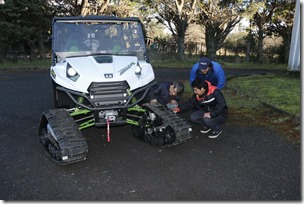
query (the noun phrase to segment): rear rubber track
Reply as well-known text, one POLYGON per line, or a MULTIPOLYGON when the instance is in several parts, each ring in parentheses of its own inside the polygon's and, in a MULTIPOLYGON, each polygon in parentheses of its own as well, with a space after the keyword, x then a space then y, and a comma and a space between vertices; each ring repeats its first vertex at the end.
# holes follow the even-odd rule
POLYGON ((190 124, 178 115, 174 113, 166 107, 162 105, 148 104, 148 103, 143 105, 146 107, 156 114, 157 114, 157 116, 161 118, 163 123, 163 126, 171 126, 175 132, 175 136, 176 138, 174 142, 170 144, 166 144, 162 146, 163 148, 175 146, 183 143, 192 138, 192 133, 191 135, 192 128, 190 124))

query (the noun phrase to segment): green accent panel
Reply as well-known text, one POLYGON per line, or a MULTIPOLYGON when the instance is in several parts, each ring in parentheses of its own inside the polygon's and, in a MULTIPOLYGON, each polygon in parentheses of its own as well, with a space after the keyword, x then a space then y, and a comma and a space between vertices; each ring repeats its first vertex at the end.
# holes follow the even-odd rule
POLYGON ((137 125, 138 127, 139 123, 138 122, 133 120, 128 119, 127 118, 126 123, 132 125, 137 125))
POLYGON ((89 127, 94 126, 95 122, 94 123, 94 119, 90 119, 92 120, 89 120, 79 125, 79 130, 81 130, 89 127))
POLYGON ((146 112, 146 110, 139 106, 135 106, 127 109, 129 110, 127 111, 133 111, 142 112, 146 112))
POLYGON ((54 70, 52 68, 51 72, 51 76, 52 74, 53 78, 56 78, 56 74, 54 70))
POLYGON ((83 97, 78 97, 78 99, 77 99, 79 103, 83 103, 84 99, 83 97))
POLYGON ((85 114, 87 114, 91 112, 91 111, 86 109, 82 110, 83 109, 76 109, 71 113, 69 114, 73 117, 74 116, 85 114))
MULTIPOLYGON (((134 97, 131 99, 132 104, 133 103, 135 103, 137 99, 134 97)), ((128 88, 127 92, 130 96, 132 93, 128 88)))

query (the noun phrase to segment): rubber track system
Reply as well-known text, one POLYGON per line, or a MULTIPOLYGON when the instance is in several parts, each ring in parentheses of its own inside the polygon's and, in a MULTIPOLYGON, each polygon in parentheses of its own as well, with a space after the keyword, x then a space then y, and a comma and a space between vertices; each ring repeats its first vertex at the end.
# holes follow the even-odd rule
POLYGON ((73 163, 85 160, 88 152, 88 146, 86 141, 83 137, 77 125, 75 124, 73 119, 65 109, 55 109, 46 111, 42 114, 40 126, 39 131, 39 141, 45 151, 50 157, 53 161, 60 165, 64 165, 73 163), (52 128, 52 135, 50 132, 47 127, 48 125, 52 128), (55 140, 54 136, 50 136, 55 134, 55 140))
POLYGON ((157 114, 157 116, 161 118, 163 123, 163 126, 171 126, 175 132, 175 136, 176 138, 174 142, 170 144, 166 144, 162 146, 163 148, 175 146, 185 142, 190 139, 192 138, 192 137, 191 133, 192 129, 191 125, 178 115, 174 113, 166 107, 162 105, 149 104, 147 103, 143 105, 146 107, 156 114, 157 114))

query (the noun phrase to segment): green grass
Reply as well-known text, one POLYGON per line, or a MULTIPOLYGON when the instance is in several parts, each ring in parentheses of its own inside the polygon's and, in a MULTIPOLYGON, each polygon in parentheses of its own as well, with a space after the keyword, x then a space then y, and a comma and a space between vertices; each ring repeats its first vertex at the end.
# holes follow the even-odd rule
MULTIPOLYGON (((262 64, 250 62, 248 63, 245 62, 241 63, 234 63, 222 61, 217 61, 222 65, 224 69, 236 68, 249 69, 266 69, 283 70, 287 70, 288 65, 286 64, 278 64, 274 63, 262 64)), ((161 68, 159 67, 166 68, 187 68, 191 69, 191 68, 195 63, 199 61, 200 58, 186 58, 186 59, 180 62, 180 61, 169 59, 162 60, 160 59, 151 59, 151 63, 154 68, 161 68)))
POLYGON ((238 77, 230 79, 227 84, 227 87, 235 92, 239 96, 248 100, 236 103, 233 103, 242 106, 243 102, 246 107, 250 107, 250 103, 253 101, 257 101, 272 105, 272 106, 296 116, 300 114, 300 110, 301 104, 300 105, 301 91, 301 81, 299 76, 290 75, 286 75, 282 76, 278 75, 266 74, 268 75, 254 75, 243 77, 238 77))
POLYGON ((27 69, 41 69, 45 70, 50 69, 51 63, 51 59, 47 59, 45 60, 39 60, 27 61, 23 61, 15 62, 7 61, 3 63, 0 63, 0 70, 13 70, 15 71, 27 69))
POLYGON ((220 62, 224 68, 235 68, 252 69, 265 69, 282 70, 287 70, 288 65, 286 64, 281 64, 271 63, 267 64, 251 63, 253 62, 245 63, 246 62, 240 63, 236 63, 224 62, 220 62))
MULTIPOLYGON (((3 63, 0 63, 0 70, 6 69, 15 70, 35 68, 36 69, 49 69, 51 65, 51 59, 47 58, 49 59, 43 60, 23 61, 15 62, 7 61, 3 63)), ((199 61, 200 58, 195 57, 197 58, 187 58, 181 62, 176 60, 170 59, 161 60, 159 59, 151 59, 151 63, 154 68, 164 67, 167 68, 188 68, 190 69, 193 65, 194 64, 199 61)), ((253 69, 251 68, 258 69, 273 69, 286 70, 287 68, 287 64, 267 64, 245 63, 233 63, 221 61, 219 61, 225 69, 234 68, 253 69)))
POLYGON ((169 59, 163 60, 155 59, 151 59, 151 63, 154 69, 155 68, 160 68, 158 67, 165 68, 190 68, 200 59, 186 59, 181 62, 176 60, 169 59))

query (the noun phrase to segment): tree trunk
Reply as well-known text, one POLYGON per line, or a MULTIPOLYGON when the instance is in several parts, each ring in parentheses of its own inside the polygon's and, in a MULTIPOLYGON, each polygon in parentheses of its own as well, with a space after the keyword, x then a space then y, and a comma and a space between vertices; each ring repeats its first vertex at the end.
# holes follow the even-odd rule
POLYGON ((263 63, 263 48, 264 32, 263 30, 259 30, 258 33, 258 45, 257 50, 258 48, 257 53, 257 59, 258 63, 263 63))
POLYGON ((44 42, 42 35, 40 34, 38 37, 38 47, 40 58, 41 59, 45 60, 44 59, 46 58, 46 54, 44 42))
POLYGON ((177 45, 177 56, 179 61, 185 60, 184 59, 184 48, 185 50, 184 36, 178 36, 177 45))
POLYGON ((290 47, 291 41, 291 37, 292 33, 291 32, 289 33, 285 34, 287 35, 282 35, 283 39, 284 52, 284 56, 283 63, 288 63, 289 57, 290 47))
POLYGON ((30 46, 30 55, 29 60, 32 61, 35 59, 36 59, 35 51, 36 47, 35 43, 31 43, 30 46))
POLYGON ((216 49, 215 40, 214 40, 212 28, 206 28, 206 34, 205 38, 206 46, 206 56, 211 59, 215 59, 214 58, 216 55, 216 49))
POLYGON ((177 28, 176 26, 177 33, 177 37, 176 35, 177 41, 177 57, 179 61, 182 61, 184 58, 185 40, 185 33, 188 27, 188 18, 186 17, 183 18, 183 17, 179 15, 175 17, 177 18, 176 22, 177 28))
POLYGON ((249 41, 247 42, 246 51, 246 62, 248 63, 250 59, 250 46, 251 42, 249 41))
POLYGON ((3 63, 5 59, 6 53, 6 47, 0 47, 0 63, 3 63))

